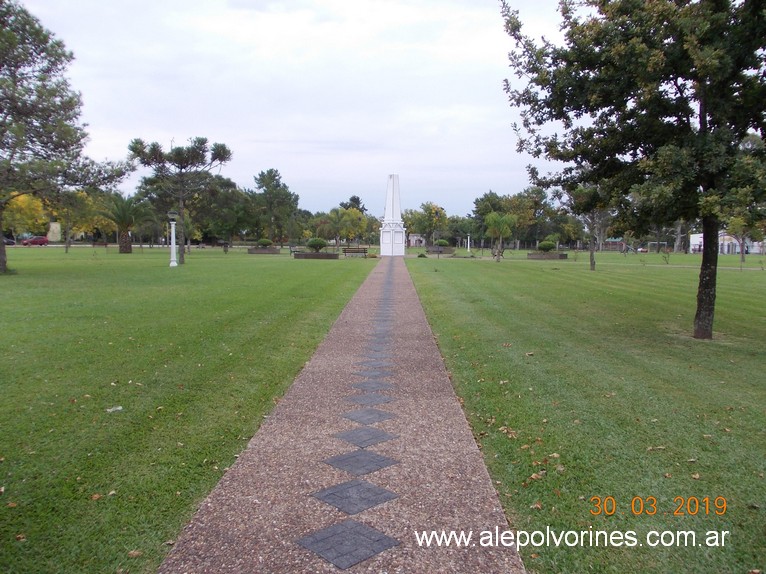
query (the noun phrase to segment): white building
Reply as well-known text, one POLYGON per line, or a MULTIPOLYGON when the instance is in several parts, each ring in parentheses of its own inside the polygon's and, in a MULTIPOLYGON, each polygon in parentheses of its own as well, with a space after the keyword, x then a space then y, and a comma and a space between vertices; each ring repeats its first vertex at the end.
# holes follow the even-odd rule
MULTIPOLYGON (((721 231, 719 234, 719 254, 740 254, 740 243, 733 237, 728 235, 726 231, 721 231)), ((746 254, 760 254, 764 253, 764 241, 757 242, 747 239, 745 243, 746 254)), ((690 234, 690 251, 696 253, 701 252, 703 247, 703 234, 690 234)))

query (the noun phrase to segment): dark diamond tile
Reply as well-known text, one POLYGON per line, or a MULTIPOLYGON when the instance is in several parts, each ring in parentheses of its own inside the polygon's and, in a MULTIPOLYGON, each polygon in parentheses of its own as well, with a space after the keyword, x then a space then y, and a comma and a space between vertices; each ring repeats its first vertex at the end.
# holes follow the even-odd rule
POLYGON ((372 392, 382 390, 391 390, 395 387, 393 384, 376 379, 372 379, 358 383, 353 383, 352 387, 362 390, 372 392))
POLYGON ((365 352, 361 355, 366 359, 373 360, 387 360, 391 359, 391 354, 384 350, 382 351, 371 351, 365 352))
POLYGON ((374 359, 367 359, 356 363, 357 366, 373 368, 378 368, 393 367, 394 363, 389 360, 373 358, 374 359))
POLYGON ((393 398, 378 394, 362 394, 358 395, 354 395, 345 399, 347 401, 360 405, 371 406, 388 403, 394 400, 393 398))
POLYGON ((381 469, 399 463, 394 459, 390 458, 368 450, 359 449, 340 455, 335 456, 325 460, 324 462, 339 469, 346 471, 355 476, 359 476, 377 471, 381 469))
POLYGON ((365 409, 360 409, 351 411, 343 415, 344 417, 364 425, 373 424, 396 417, 393 414, 373 408, 367 408, 365 409))
POLYGON ((342 522, 323 529, 302 538, 296 542, 303 547, 317 554, 340 569, 346 569, 399 544, 398 540, 390 537, 377 530, 352 519, 348 519, 342 522))
POLYGON ((361 479, 355 479, 339 485, 334 486, 313 494, 314 497, 328 504, 333 506, 350 515, 356 514, 367 509, 397 498, 398 495, 388 490, 361 479))
POLYGON ((356 428, 334 435, 334 436, 361 448, 365 448, 369 446, 397 438, 397 436, 373 427, 365 426, 356 428))
POLYGON ((383 378, 393 376, 393 371, 385 369, 367 369, 365 370, 358 371, 351 373, 354 375, 366 378, 383 378))

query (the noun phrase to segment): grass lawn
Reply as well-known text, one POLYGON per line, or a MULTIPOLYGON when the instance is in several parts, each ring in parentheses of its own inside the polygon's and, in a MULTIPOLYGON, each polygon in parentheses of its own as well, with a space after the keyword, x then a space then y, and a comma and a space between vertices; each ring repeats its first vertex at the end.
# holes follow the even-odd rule
POLYGON ((154 572, 182 527, 255 432, 260 421, 286 389, 376 262, 353 257, 336 261, 296 261, 286 256, 249 256, 239 249, 225 255, 219 250, 193 251, 185 265, 170 270, 167 250, 149 249, 119 256, 116 249, 78 247, 65 254, 62 248, 18 248, 9 249, 9 264, 17 273, 0 277, 2 296, 0 303, 0 488, 0 573, 154 572))
POLYGON ((506 252, 507 258, 499 263, 486 259, 411 259, 407 262, 453 380, 513 526, 521 530, 585 531, 587 541, 591 530, 635 532, 635 547, 529 546, 521 553, 530 572, 744 573, 766 567, 766 310, 766 276, 756 255, 749 257, 748 269, 740 272, 736 256, 721 257, 714 341, 691 339, 700 256, 674 254, 666 266, 659 255, 628 256, 597 254, 597 272, 589 272, 586 253, 574 261, 525 261, 522 254, 506 252), (663 534, 670 547, 650 547, 646 537, 650 531, 694 531, 697 547, 685 535, 663 534), (729 531, 723 547, 706 547, 706 532, 729 531))

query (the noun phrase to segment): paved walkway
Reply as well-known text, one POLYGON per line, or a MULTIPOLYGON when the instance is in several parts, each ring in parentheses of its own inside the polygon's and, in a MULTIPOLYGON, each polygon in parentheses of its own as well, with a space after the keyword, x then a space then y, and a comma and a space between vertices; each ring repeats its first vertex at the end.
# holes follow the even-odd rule
POLYGON ((473 530, 476 542, 481 531, 509 528, 505 516, 448 377, 415 290, 402 258, 383 258, 340 315, 322 344, 239 458, 200 507, 159 570, 163 573, 303 573, 346 572, 489 573, 524 573, 523 565, 513 549, 492 547, 419 547, 415 531, 473 530))

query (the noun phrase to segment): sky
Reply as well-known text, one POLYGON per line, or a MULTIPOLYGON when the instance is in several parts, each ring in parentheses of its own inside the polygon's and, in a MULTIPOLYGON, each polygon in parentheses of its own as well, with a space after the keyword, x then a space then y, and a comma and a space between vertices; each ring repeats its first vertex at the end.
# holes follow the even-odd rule
MULTIPOLYGON (((427 200, 442 206, 450 216, 470 214, 474 200, 490 190, 502 195, 519 193, 529 185, 526 166, 537 161, 517 152, 513 122, 519 120, 503 90, 503 79, 514 80, 506 56, 513 47, 495 0, 58 0, 21 0, 22 4, 76 56, 66 75, 83 99, 82 117, 90 137, 85 153, 97 161, 126 159, 128 143, 135 138, 168 146, 186 144, 193 136, 227 144, 234 158, 218 172, 242 188, 255 189, 254 175, 275 168, 291 191, 299 195, 299 208, 326 212, 357 194, 372 215, 383 215, 388 174, 399 174, 402 209, 418 209, 427 200)), ((559 20, 555 0, 516 2, 526 33, 536 36, 557 34, 559 20)), ((150 174, 142 167, 119 187, 126 196, 133 193, 141 177, 150 174)))

